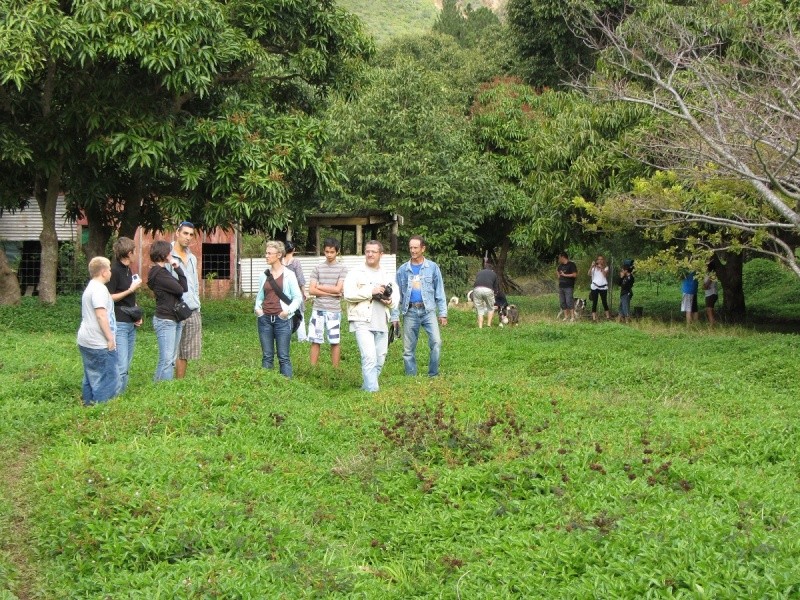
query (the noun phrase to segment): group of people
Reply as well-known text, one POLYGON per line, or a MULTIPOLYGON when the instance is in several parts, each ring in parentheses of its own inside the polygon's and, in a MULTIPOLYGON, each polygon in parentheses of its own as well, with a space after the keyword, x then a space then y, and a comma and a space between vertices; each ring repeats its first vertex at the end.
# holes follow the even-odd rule
MULTIPOLYGON (((410 260, 402 265, 393 276, 388 276, 380 266, 384 251, 381 241, 371 240, 365 244, 365 263, 349 271, 338 259, 340 243, 332 237, 323 242, 325 261, 315 266, 310 276, 309 295, 314 298, 307 333, 303 332, 303 322, 298 325, 298 339, 310 341, 310 364, 318 365, 321 347, 326 340, 331 349, 331 360, 333 367, 339 367, 343 300, 346 305, 346 317, 357 344, 361 361, 362 389, 371 393, 379 390, 379 376, 385 363, 390 337, 400 330, 400 319, 402 315, 403 358, 405 374, 417 375, 416 350, 420 330, 425 329, 430 349, 428 376, 438 376, 442 342, 439 327, 447 324, 447 306, 442 275, 437 264, 425 258, 426 242, 421 236, 412 236, 409 242, 410 260)), ((262 367, 272 369, 277 354, 281 375, 292 377, 290 350, 292 330, 291 317, 295 311, 302 310, 303 285, 295 274, 287 268, 287 249, 295 248, 278 241, 269 241, 266 246, 267 268, 261 276, 254 307, 262 350, 262 367)))
MULTIPOLYGON (((90 281, 82 296, 82 320, 76 337, 83 364, 82 400, 85 406, 104 402, 125 391, 128 383, 138 327, 142 325, 143 313, 136 300, 136 292, 143 283, 139 275, 131 272, 131 265, 135 252, 134 240, 122 236, 113 245, 114 263, 103 257, 93 257, 89 263, 90 281)), ((154 293, 156 305, 152 321, 158 344, 158 360, 153 379, 157 381, 185 377, 188 361, 200 358, 202 337, 197 259, 189 248, 195 237, 195 226, 186 220, 178 226, 175 243, 159 240, 150 246, 151 269, 148 274, 147 285, 154 293), (175 306, 182 300, 191 312, 185 319, 176 313, 175 306)))
MULTIPOLYGON (((609 276, 610 269, 603 255, 598 255, 593 261, 588 271, 590 286, 591 317, 593 321, 598 321, 598 301, 601 302, 606 319, 610 319, 611 315, 608 302, 609 276)), ((566 320, 574 321, 576 317, 574 305, 574 289, 578 273, 576 264, 570 260, 567 252, 560 252, 556 269, 556 276, 558 280, 560 307, 564 314, 566 320)), ((630 304, 633 294, 633 287, 635 280, 633 273, 633 266, 631 261, 624 261, 619 273, 620 293, 620 308, 618 318, 621 322, 628 322, 630 318, 630 304)))
MULTIPOLYGON (((681 310, 685 315, 687 326, 699 320, 698 300, 697 300, 699 284, 695 272, 687 272, 681 282, 681 291, 682 295, 681 306, 681 310)), ((705 310, 706 316, 709 326, 714 326, 716 320, 715 315, 715 306, 718 299, 718 289, 713 267, 713 263, 709 263, 707 271, 703 279, 703 286, 705 302, 705 310)))

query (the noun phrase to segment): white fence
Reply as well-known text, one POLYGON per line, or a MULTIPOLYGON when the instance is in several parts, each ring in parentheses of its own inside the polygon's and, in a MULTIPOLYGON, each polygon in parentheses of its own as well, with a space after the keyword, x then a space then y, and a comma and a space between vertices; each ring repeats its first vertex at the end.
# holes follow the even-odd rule
MULTIPOLYGON (((245 295, 255 295, 258 291, 259 277, 267 267, 266 258, 252 258, 250 259, 241 259, 239 263, 241 278, 240 283, 241 293, 245 295)), ((295 260, 300 261, 307 284, 306 289, 307 293, 311 273, 315 265, 325 261, 324 256, 296 256, 295 260)), ((384 254, 381 259, 381 269, 387 276, 387 281, 393 280, 396 273, 397 255, 391 254, 384 254)), ((365 263, 365 257, 361 255, 347 255, 338 258, 349 270, 365 263)))

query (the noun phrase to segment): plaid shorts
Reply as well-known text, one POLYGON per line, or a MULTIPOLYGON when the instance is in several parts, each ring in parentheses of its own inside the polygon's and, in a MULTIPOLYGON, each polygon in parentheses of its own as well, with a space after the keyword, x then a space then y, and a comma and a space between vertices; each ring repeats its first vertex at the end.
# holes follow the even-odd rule
POLYGON ((308 341, 315 344, 324 344, 324 333, 327 331, 328 343, 332 345, 340 344, 341 322, 341 311, 333 311, 313 310, 308 329, 308 341))
POLYGON ((199 310, 195 310, 189 318, 183 321, 183 326, 177 359, 188 360, 194 360, 199 359, 201 355, 202 337, 202 322, 201 315, 199 310))

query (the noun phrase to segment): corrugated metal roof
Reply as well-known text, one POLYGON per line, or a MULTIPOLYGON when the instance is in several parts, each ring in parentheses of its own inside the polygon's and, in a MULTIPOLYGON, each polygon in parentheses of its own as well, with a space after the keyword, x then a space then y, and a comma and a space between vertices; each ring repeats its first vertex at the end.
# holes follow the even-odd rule
MULTIPOLYGON (((14 213, 5 210, 0 217, 0 239, 8 241, 19 241, 38 240, 42 229, 42 219, 36 200, 32 197, 28 207, 14 213)), ((57 200, 56 215, 56 232, 59 241, 75 241, 77 236, 77 224, 65 220, 66 207, 64 195, 60 195, 57 200)))

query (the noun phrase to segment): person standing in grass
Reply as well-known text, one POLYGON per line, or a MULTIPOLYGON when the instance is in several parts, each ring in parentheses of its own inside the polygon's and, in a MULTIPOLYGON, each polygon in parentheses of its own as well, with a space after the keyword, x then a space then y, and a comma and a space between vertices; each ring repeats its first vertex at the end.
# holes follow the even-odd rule
POLYGON ((106 285, 112 276, 110 261, 104 257, 93 257, 89 263, 88 268, 91 279, 83 292, 81 306, 82 319, 77 335, 77 343, 82 359, 83 366, 82 399, 85 406, 107 401, 117 395, 119 390, 119 377, 116 348, 116 322, 114 314, 114 303, 106 285))
POLYGON ((355 335, 360 354, 363 382, 361 389, 368 392, 376 392, 380 389, 378 381, 388 349, 388 327, 391 311, 397 307, 399 300, 399 291, 393 276, 386 275, 379 266, 383 253, 383 247, 380 241, 372 240, 365 245, 365 263, 349 271, 344 281, 343 292, 344 298, 348 303, 348 318, 350 329, 355 335))
POLYGON ((624 263, 620 273, 620 305, 619 322, 630 322, 630 303, 633 295, 632 288, 635 282, 631 267, 624 263))
POLYGON ((490 263, 486 262, 484 268, 477 273, 473 287, 473 300, 477 313, 477 320, 478 328, 483 328, 484 318, 486 316, 487 327, 491 327, 495 309, 495 294, 499 292, 499 285, 497 276, 490 263))
POLYGON ((574 289, 577 277, 577 267, 575 263, 569 260, 568 254, 565 250, 564 252, 559 253, 557 269, 557 274, 559 290, 559 299, 560 307, 564 315, 564 320, 575 321, 574 308, 574 289))
POLYGON ((315 266, 310 276, 309 294, 314 297, 308 331, 308 338, 311 343, 310 352, 310 364, 315 367, 318 363, 320 351, 326 332, 331 351, 331 361, 334 368, 338 367, 340 363, 341 321, 341 301, 343 293, 343 287, 347 272, 346 266, 337 260, 340 247, 339 242, 334 238, 326 238, 323 245, 324 249, 325 261, 315 266))
POLYGON ((591 279, 590 292, 590 299, 592 303, 592 320, 597 322, 597 311, 598 297, 602 302, 606 319, 610 319, 610 313, 607 299, 608 289, 608 280, 609 268, 603 255, 598 255, 596 259, 592 264, 588 273, 591 279))
POLYGON ((150 259, 153 264, 148 274, 147 285, 153 291, 156 301, 156 306, 152 321, 158 344, 158 361, 153 381, 172 380, 175 375, 175 367, 183 325, 176 317, 174 307, 188 289, 187 278, 176 259, 170 266, 170 270, 166 269, 172 254, 170 243, 164 240, 157 240, 150 247, 150 259))
POLYGON ((281 241, 267 241, 265 255, 268 267, 259 277, 259 289, 255 302, 255 311, 260 344, 262 351, 262 367, 271 370, 274 366, 274 358, 277 353, 280 373, 287 378, 292 378, 293 372, 290 355, 290 347, 292 331, 292 316, 301 307, 302 295, 294 272, 282 264, 285 247, 281 241))
POLYGON ((699 318, 697 297, 698 285, 694 272, 688 272, 682 280, 681 285, 682 296, 681 309, 685 314, 686 324, 690 325, 693 321, 697 321, 699 318))
POLYGON ((416 350, 420 329, 424 329, 428 337, 429 352, 428 376, 433 377, 438 376, 442 343, 439 325, 443 327, 447 325, 447 303, 441 270, 436 263, 425 258, 426 243, 422 236, 414 235, 409 240, 410 260, 402 265, 397 271, 396 278, 398 283, 400 296, 400 308, 392 311, 391 320, 395 326, 399 326, 399 315, 403 314, 403 355, 405 374, 411 376, 417 375, 416 350))
POLYGON ((714 269, 713 262, 709 262, 707 271, 703 284, 705 300, 705 310, 707 319, 709 326, 713 327, 715 323, 715 305, 718 299, 718 295, 716 278, 716 274, 714 269))
POLYGON ((132 274, 130 267, 135 250, 135 243, 131 238, 121 237, 114 243, 113 250, 116 259, 111 268, 111 278, 106 285, 114 302, 114 310, 116 322, 116 341, 119 376, 120 394, 124 392, 128 383, 130 366, 132 362, 136 338, 136 329, 142 325, 142 313, 136 302, 136 291, 142 284, 141 278, 137 275, 132 274))
POLYGON ((308 338, 306 330, 306 323, 304 318, 306 294, 305 290, 306 282, 301 263, 294 257, 296 247, 292 241, 286 241, 284 244, 285 252, 283 260, 283 264, 292 271, 295 275, 302 294, 302 302, 299 309, 302 319, 296 331, 298 342, 307 342, 308 338))
POLYGON ((179 341, 178 353, 175 365, 175 378, 180 379, 184 378, 189 360, 200 359, 202 342, 202 322, 200 310, 199 281, 197 258, 192 252, 190 247, 195 239, 195 227, 190 221, 183 221, 179 225, 176 235, 176 241, 172 246, 170 265, 176 262, 181 267, 186 278, 188 288, 182 298, 193 311, 190 317, 183 321, 179 341))

